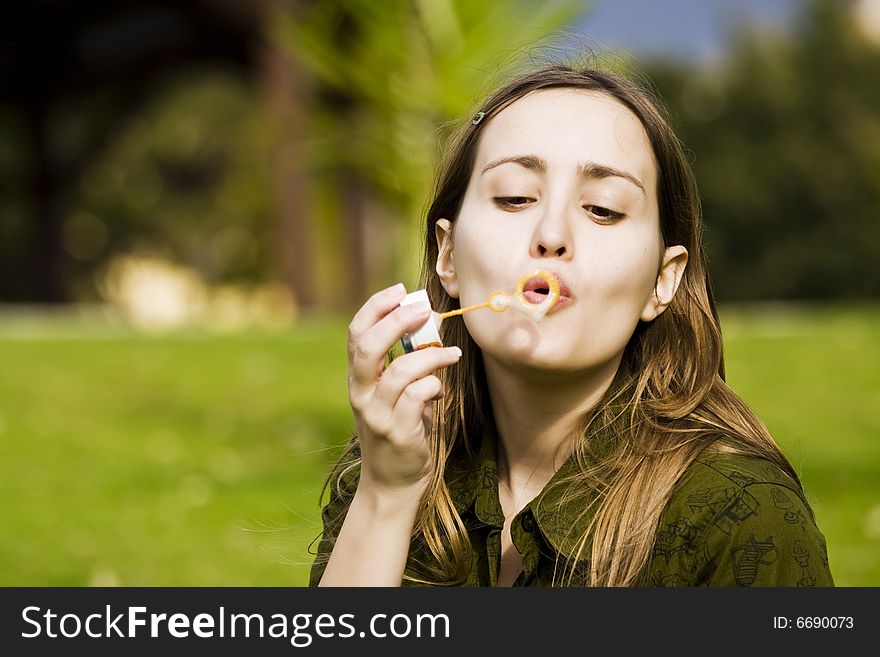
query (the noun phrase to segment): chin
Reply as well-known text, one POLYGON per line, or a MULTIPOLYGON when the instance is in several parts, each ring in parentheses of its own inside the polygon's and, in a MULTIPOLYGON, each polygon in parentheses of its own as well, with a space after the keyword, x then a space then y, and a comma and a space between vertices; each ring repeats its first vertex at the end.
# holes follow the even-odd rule
POLYGON ((488 348, 482 347, 485 354, 509 370, 538 373, 570 373, 590 367, 572 359, 567 351, 560 351, 558 341, 536 341, 533 336, 526 335, 517 331, 512 331, 501 339, 493 342, 488 348))

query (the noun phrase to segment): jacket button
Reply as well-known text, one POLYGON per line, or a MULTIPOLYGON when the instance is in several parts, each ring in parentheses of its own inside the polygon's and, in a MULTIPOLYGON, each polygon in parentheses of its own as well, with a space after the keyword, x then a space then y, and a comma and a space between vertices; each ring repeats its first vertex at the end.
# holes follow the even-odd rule
POLYGON ((524 530, 528 532, 532 532, 534 528, 534 520, 532 514, 528 513, 521 519, 521 524, 524 530))

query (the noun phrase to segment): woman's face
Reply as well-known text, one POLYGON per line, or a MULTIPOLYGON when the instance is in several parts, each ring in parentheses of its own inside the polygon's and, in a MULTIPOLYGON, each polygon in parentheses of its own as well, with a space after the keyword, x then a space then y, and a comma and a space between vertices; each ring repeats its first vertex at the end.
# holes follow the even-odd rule
POLYGON ((663 258, 685 251, 673 262, 681 265, 673 283, 676 287, 687 256, 685 249, 664 253, 660 232, 656 191, 657 173, 652 150, 642 124, 630 110, 607 94, 573 89, 553 89, 534 92, 516 101, 495 116, 483 131, 462 208, 453 228, 445 221, 437 222, 440 251, 437 268, 447 292, 459 297, 461 306, 483 303, 495 289, 513 293, 521 276, 538 268, 554 272, 564 287, 560 302, 538 323, 513 307, 500 314, 486 309, 445 321, 463 321, 484 355, 510 367, 575 372, 604 366, 619 357, 640 319, 649 321, 665 308, 654 293, 663 258))

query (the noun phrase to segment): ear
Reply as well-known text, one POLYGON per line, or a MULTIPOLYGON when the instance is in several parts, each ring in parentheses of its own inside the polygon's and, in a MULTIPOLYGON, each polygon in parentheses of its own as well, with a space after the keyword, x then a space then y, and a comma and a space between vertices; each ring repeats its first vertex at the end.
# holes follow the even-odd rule
POLYGON ((672 301, 678 289, 688 261, 688 253, 686 248, 681 245, 666 247, 654 289, 654 294, 650 297, 642 312, 640 319, 646 322, 650 322, 662 313, 672 301))
POLYGON ((448 219, 442 218, 435 223, 435 235, 438 247, 438 256, 435 269, 446 292, 453 298, 458 298, 459 292, 457 277, 454 264, 452 235, 453 225, 448 219))

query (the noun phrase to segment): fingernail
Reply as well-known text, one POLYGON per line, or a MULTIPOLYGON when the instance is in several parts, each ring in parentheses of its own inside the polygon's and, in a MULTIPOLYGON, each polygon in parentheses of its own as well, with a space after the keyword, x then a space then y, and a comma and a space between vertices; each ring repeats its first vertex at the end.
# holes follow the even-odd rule
POLYGON ((454 355, 459 358, 462 356, 462 352, 460 348, 456 346, 451 347, 447 348, 447 352, 452 355, 454 355))
POLYGON ((427 316, 432 311, 429 305, 421 303, 409 305, 414 316, 427 316))
POLYGON ((398 293, 405 293, 406 289, 404 284, 401 282, 394 285, 390 288, 393 292, 398 293))

